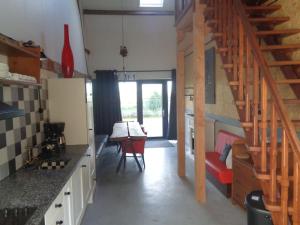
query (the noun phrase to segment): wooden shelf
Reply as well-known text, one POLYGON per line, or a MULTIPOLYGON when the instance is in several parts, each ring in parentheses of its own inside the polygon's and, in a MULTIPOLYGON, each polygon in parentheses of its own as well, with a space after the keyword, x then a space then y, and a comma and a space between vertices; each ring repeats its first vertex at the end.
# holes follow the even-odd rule
POLYGON ((41 84, 37 83, 22 81, 13 80, 1 79, 0 77, 0 84, 9 85, 15 85, 30 86, 34 86, 41 87, 41 84))
POLYGON ((0 53, 8 56, 12 56, 20 55, 28 57, 38 58, 41 56, 35 52, 34 52, 31 50, 35 48, 20 46, 18 42, 14 40, 10 39, 0 35, 0 53))
POLYGON ((6 55, 9 68, 9 72, 13 73, 17 73, 30 76, 35 77, 38 83, 40 82, 40 47, 25 47, 21 46, 19 42, 8 37, 4 35, 0 34, 0 54, 6 55))

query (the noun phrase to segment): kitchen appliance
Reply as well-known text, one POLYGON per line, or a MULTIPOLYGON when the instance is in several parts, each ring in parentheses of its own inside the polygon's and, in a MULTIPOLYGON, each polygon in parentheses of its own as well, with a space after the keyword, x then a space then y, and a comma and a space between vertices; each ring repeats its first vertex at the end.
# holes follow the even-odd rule
POLYGON ((45 123, 44 126, 45 141, 44 142, 43 153, 44 151, 49 152, 59 152, 65 149, 66 143, 66 141, 64 133, 65 123, 61 122, 56 122, 58 123, 45 123))
POLYGON ((30 218, 33 214, 36 209, 37 208, 30 207, 27 207, 23 208, 10 208, 0 209, 0 224, 3 225, 25 225, 26 223, 30 218))

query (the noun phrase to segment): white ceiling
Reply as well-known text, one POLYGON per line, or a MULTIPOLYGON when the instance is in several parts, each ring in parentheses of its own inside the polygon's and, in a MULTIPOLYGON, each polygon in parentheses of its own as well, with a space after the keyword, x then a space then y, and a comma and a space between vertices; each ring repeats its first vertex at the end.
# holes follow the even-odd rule
POLYGON ((169 10, 174 11, 175 7, 175 0, 164 0, 164 4, 163 8, 140 8, 139 5, 139 0, 85 0, 81 0, 82 2, 83 9, 104 10, 122 10, 122 1, 124 6, 123 9, 126 10, 158 10, 156 11, 163 10, 169 10))

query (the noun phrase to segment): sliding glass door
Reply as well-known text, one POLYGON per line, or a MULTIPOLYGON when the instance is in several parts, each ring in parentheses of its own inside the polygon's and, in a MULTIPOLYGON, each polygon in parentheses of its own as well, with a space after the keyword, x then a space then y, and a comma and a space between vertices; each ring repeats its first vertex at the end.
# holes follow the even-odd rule
POLYGON ((169 108, 170 90, 170 81, 164 80, 146 80, 148 81, 119 82, 120 96, 121 104, 121 108, 123 121, 137 121, 144 126, 149 138, 158 138, 167 137, 168 123, 169 108))
POLYGON ((162 137, 166 137, 167 133, 168 125, 168 104, 167 85, 167 81, 163 80, 159 80, 155 81, 153 79, 149 81, 138 81, 138 88, 137 86, 138 94, 138 121, 143 124, 145 128, 148 133, 148 137, 152 138, 156 137, 160 138, 162 137))
POLYGON ((153 84, 142 84, 142 122, 144 126, 148 133, 148 137, 163 137, 163 90, 163 85, 160 83, 157 83, 153 84))

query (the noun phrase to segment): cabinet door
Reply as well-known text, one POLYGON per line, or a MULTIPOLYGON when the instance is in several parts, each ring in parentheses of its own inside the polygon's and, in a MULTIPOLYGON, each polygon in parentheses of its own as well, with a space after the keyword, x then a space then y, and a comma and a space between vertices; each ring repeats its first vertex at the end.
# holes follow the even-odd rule
POLYGON ((188 116, 186 116, 185 119, 185 141, 186 151, 189 151, 190 153, 191 147, 191 132, 189 124, 189 120, 190 120, 188 116))
POLYGON ((96 155, 95 148, 95 143, 93 143, 89 146, 89 150, 87 154, 89 156, 90 164, 90 175, 92 178, 96 178, 95 168, 96 166, 96 157, 95 153, 96 155))
POLYGON ((68 225, 74 225, 74 223, 73 218, 74 220, 73 211, 73 196, 74 194, 72 188, 72 181, 71 178, 65 186, 63 190, 63 199, 64 213, 64 217, 63 224, 68 225))
POLYGON ((82 161, 81 174, 82 172, 82 192, 83 200, 82 204, 85 205, 87 203, 91 186, 90 166, 90 157, 84 157, 82 161))
POLYGON ((45 225, 49 225, 56 224, 56 222, 58 222, 63 221, 64 213, 64 208, 63 210, 64 205, 63 200, 63 194, 61 191, 59 194, 53 202, 45 214, 45 218, 44 216, 45 221, 45 225))
POLYGON ((83 206, 82 201, 83 203, 82 188, 82 177, 81 172, 82 168, 80 167, 78 167, 75 171, 72 177, 72 181, 73 205, 73 220, 75 225, 79 225, 80 220, 83 212, 83 206))

